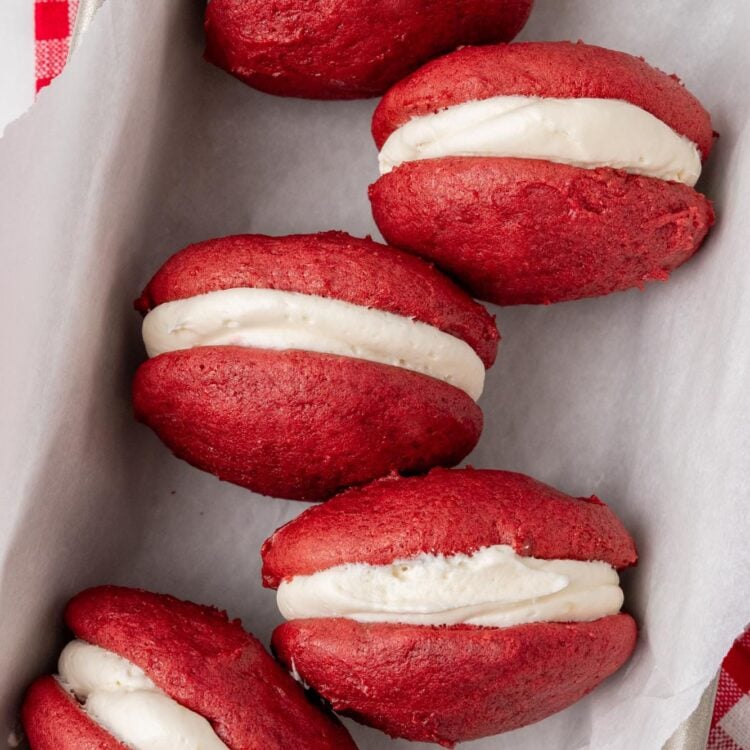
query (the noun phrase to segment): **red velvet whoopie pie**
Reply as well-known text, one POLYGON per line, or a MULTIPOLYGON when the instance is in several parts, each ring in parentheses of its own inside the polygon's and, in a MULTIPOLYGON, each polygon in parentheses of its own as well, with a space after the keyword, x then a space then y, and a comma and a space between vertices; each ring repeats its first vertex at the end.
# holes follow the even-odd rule
POLYGON ((135 306, 146 315, 142 332, 150 358, 137 371, 132 388, 136 417, 152 428, 177 456, 220 478, 272 497, 320 501, 351 485, 362 484, 392 472, 421 473, 436 465, 451 466, 463 459, 475 445, 482 430, 482 414, 477 404, 486 370, 495 360, 499 336, 492 317, 453 283, 422 260, 370 240, 333 232, 280 237, 240 235, 197 243, 171 257, 148 284, 135 306))
POLYGON ((523 475, 503 471, 435 469, 423 477, 387 478, 347 491, 324 505, 311 508, 273 534, 262 548, 264 586, 277 589, 278 605, 287 622, 275 630, 271 647, 290 671, 323 696, 335 710, 396 737, 449 745, 526 726, 568 707, 617 670, 629 657, 637 640, 635 620, 620 611, 623 599, 616 572, 638 560, 633 540, 611 510, 596 498, 573 498, 523 475))
POLYGON ((22 709, 22 721, 32 750, 79 750, 84 747, 117 750, 137 746, 139 741, 160 739, 164 746, 194 746, 240 750, 303 748, 310 750, 356 749, 341 723, 309 701, 302 688, 274 661, 257 640, 223 612, 170 597, 133 589, 105 586, 84 591, 69 601, 64 619, 76 638, 64 650, 59 661, 60 675, 40 678, 29 688, 22 709))
POLYGON ((533 0, 342 0, 277 0, 272 3, 255 0, 211 0, 205 8, 206 59, 252 86, 271 94, 317 99, 351 99, 377 96, 426 61, 461 45, 508 41, 517 35, 528 19, 533 0))
POLYGON ((714 135, 709 114, 679 80, 630 55, 578 42, 527 42, 461 49, 426 65, 387 91, 374 114, 372 132, 380 152, 381 178, 369 188, 375 220, 387 241, 431 260, 462 281, 475 297, 504 305, 555 302, 602 295, 643 285, 652 280, 666 280, 671 272, 695 253, 715 220, 712 205, 693 186, 711 150, 714 135))

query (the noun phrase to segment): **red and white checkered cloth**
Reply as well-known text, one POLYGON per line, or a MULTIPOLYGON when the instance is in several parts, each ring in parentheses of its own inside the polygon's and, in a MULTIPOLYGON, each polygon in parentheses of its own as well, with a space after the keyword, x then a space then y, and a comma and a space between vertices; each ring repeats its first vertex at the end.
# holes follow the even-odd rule
MULTIPOLYGON (((750 750, 750 629, 733 646, 722 665, 707 750, 750 750)), ((36 91, 49 84, 63 68, 68 56, 69 40, 75 22, 78 0, 34 0, 35 30, 36 91)))
POLYGON ((35 76, 36 92, 48 85, 62 70, 67 60, 69 49, 69 40, 74 26, 78 4, 78 0, 35 0, 34 6, 35 44, 35 76))
POLYGON ((718 684, 717 694, 708 742, 706 750, 748 750, 750 746, 750 629, 735 643, 723 662, 718 684))

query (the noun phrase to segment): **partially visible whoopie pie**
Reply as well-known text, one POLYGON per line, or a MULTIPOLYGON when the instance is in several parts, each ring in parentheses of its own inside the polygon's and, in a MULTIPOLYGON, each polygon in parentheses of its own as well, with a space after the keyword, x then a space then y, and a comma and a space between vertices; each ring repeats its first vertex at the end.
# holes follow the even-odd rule
POLYGON ((76 637, 64 649, 59 660, 59 675, 39 678, 28 690, 22 709, 22 720, 32 750, 80 750, 85 747, 112 750, 178 747, 187 750, 248 750, 298 748, 313 750, 355 749, 355 745, 339 721, 310 702, 301 687, 273 660, 253 636, 244 631, 239 621, 230 621, 225 613, 166 596, 133 589, 106 586, 87 590, 74 597, 66 607, 65 620, 76 637))
POLYGON ((207 43, 206 58, 255 88, 272 94, 319 99, 348 99, 377 96, 427 60, 461 45, 508 41, 520 31, 529 16, 533 0, 338 0, 277 0, 271 3, 258 0, 211 0, 206 7, 205 26, 207 43))
POLYGON ((610 509, 596 498, 573 498, 523 475, 504 471, 435 469, 424 477, 386 478, 347 492, 298 516, 268 539, 262 549, 264 586, 276 588, 279 607, 287 622, 274 631, 273 650, 295 675, 326 698, 335 710, 398 737, 447 745, 503 732, 535 722, 574 703, 620 667, 632 653, 636 638, 636 622, 620 610, 623 598, 616 571, 636 563, 637 555, 633 540, 610 509))
POLYGON ((463 281, 474 296, 501 304, 547 303, 601 295, 664 279, 698 249, 715 218, 711 203, 693 187, 712 148, 713 132, 709 114, 679 80, 628 54, 581 43, 531 42, 460 50, 428 64, 392 88, 377 107, 371 128, 380 153, 381 178, 369 189, 376 222, 387 241, 432 260, 463 281))
POLYGON ((322 500, 351 485, 361 484, 392 472, 419 473, 437 465, 451 466, 465 457, 478 441, 483 417, 476 402, 482 391, 485 369, 494 362, 499 336, 491 315, 449 280, 420 259, 372 241, 332 232, 284 237, 241 235, 197 243, 171 257, 152 279, 135 305, 146 315, 142 331, 150 358, 136 373, 132 391, 136 417, 154 429, 176 455, 217 476, 266 495, 303 500, 322 500))

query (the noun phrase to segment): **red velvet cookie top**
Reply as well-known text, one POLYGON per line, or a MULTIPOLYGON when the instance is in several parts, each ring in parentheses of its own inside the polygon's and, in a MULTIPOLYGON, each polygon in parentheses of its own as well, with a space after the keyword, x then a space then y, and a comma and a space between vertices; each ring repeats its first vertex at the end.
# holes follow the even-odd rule
POLYGON ((429 114, 459 103, 504 95, 535 96, 553 98, 599 98, 623 100, 642 108, 697 144, 704 159, 710 154, 713 138, 710 115, 678 79, 647 64, 644 60, 625 53, 577 42, 525 42, 484 47, 466 47, 429 63, 391 88, 385 95, 374 113, 371 132, 379 149, 390 134, 413 117, 429 114))
POLYGON ((310 574, 341 564, 356 562, 384 565, 423 553, 444 554, 471 553, 484 546, 508 544, 520 555, 547 559, 597 560, 606 562, 619 569, 636 563, 637 555, 633 540, 612 511, 597 498, 573 498, 524 475, 505 471, 436 469, 423 477, 390 477, 343 493, 321 506, 311 508, 273 534, 262 546, 264 586, 275 589, 283 579, 310 574))
POLYGON ((427 263, 411 255, 368 239, 354 238, 343 232, 327 232, 318 234, 275 237, 260 235, 236 235, 193 244, 169 258, 148 284, 134 306, 143 313, 162 303, 223 289, 244 287, 276 289, 332 298, 413 318, 464 340, 474 349, 487 368, 494 363, 500 336, 491 315, 450 280, 427 263))
POLYGON ((355 747, 346 730, 334 720, 325 716, 308 702, 301 688, 269 655, 255 638, 244 630, 238 620, 230 621, 223 612, 166 596, 133 589, 106 586, 83 591, 69 602, 65 614, 66 623, 78 638, 116 653, 143 669, 156 685, 182 705, 206 718, 222 741, 232 750, 266 747, 306 748, 310 750, 341 750, 355 747))

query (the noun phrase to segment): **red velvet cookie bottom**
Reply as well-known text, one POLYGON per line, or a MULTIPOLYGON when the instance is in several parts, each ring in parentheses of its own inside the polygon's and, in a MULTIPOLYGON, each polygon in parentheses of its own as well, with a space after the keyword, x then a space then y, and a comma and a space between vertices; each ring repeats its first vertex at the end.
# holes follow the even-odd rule
POLYGON ((295 620, 279 626, 273 634, 273 648, 279 659, 330 702, 335 710, 397 737, 446 745, 500 733, 536 722, 573 704, 619 668, 632 653, 636 638, 636 622, 627 614, 618 614, 587 623, 536 623, 501 629, 458 626, 436 628, 394 624, 365 624, 345 619, 295 620))
POLYGON ((509 40, 519 32, 529 16, 533 0, 418 0, 379 2, 368 0, 273 0, 213 0, 206 7, 206 58, 252 86, 272 94, 320 99, 347 99, 377 96, 426 61, 463 44, 477 44, 509 40))
POLYGON ((588 170, 540 160, 485 157, 452 157, 404 163, 369 187, 375 220, 387 241, 435 262, 463 282, 476 297, 504 305, 555 302, 602 295, 644 285, 651 280, 663 280, 698 249, 715 217, 709 200, 686 185, 604 169, 588 170))
POLYGON ((31 750, 79 750, 86 749, 107 750, 126 750, 126 746, 90 718, 71 695, 63 689, 56 679, 50 676, 45 676, 35 681, 27 691, 21 711, 22 721, 31 750))
POLYGON ((419 473, 437 465, 452 466, 465 457, 476 444, 482 429, 482 412, 466 393, 441 381, 408 370, 345 357, 299 351, 277 351, 223 346, 194 348, 161 355, 145 362, 137 371, 132 391, 136 417, 151 427, 178 457, 221 478, 269 496, 303 500, 322 500, 351 485, 361 484, 392 472, 419 473))

